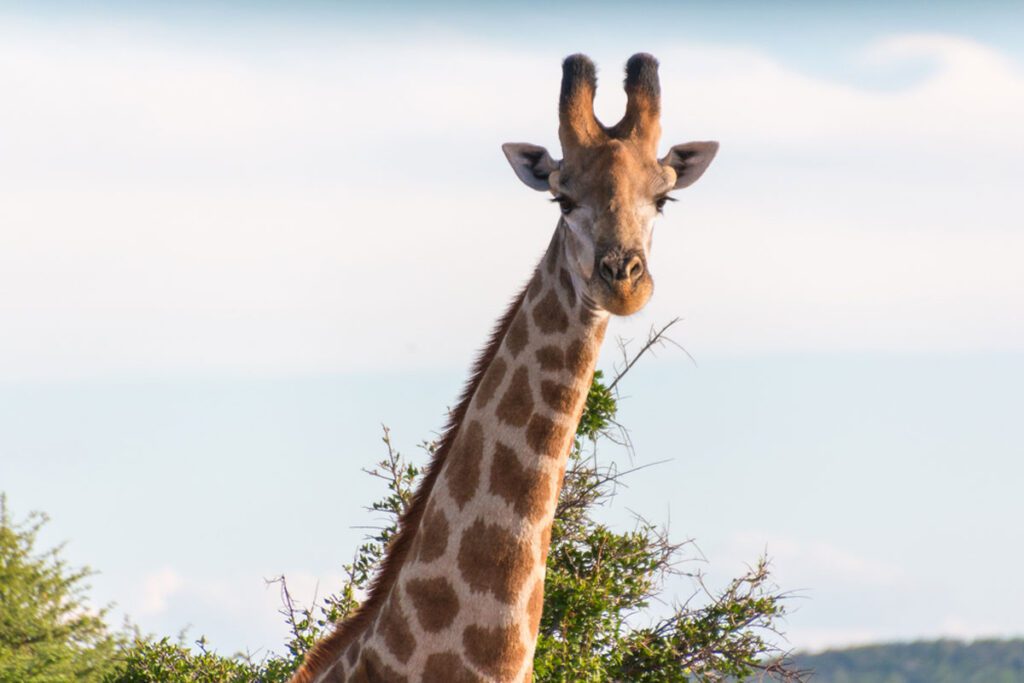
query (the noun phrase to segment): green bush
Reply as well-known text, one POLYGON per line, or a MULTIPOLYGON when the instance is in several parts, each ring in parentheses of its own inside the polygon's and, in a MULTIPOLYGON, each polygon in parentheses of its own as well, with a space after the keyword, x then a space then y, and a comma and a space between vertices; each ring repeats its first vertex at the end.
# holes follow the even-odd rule
POLYGON ((23 683, 47 683, 55 681, 101 681, 115 666, 115 655, 123 640, 109 633, 104 620, 106 609, 95 611, 88 605, 85 595, 89 586, 84 582, 93 573, 87 568, 71 568, 61 558, 61 546, 38 554, 35 547, 40 528, 48 521, 42 513, 31 513, 21 522, 14 520, 8 509, 6 496, 0 492, 0 681, 23 683))
MULTIPOLYGON (((167 636, 159 640, 151 638, 138 637, 122 650, 118 669, 107 679, 111 683, 148 683, 158 681, 187 681, 195 683, 246 683, 264 678, 262 668, 239 657, 225 657, 205 649, 205 640, 196 641, 197 649, 190 649, 180 642, 172 642, 167 636)), ((272 680, 284 680, 284 678, 276 678, 272 680)))

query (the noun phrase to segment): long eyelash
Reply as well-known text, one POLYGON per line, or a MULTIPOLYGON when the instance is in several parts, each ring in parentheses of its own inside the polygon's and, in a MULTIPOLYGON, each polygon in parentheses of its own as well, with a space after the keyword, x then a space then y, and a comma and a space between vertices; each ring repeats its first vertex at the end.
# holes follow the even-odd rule
POLYGON ((569 198, 563 195, 559 195, 549 200, 560 204, 562 213, 567 215, 576 208, 576 204, 569 198))

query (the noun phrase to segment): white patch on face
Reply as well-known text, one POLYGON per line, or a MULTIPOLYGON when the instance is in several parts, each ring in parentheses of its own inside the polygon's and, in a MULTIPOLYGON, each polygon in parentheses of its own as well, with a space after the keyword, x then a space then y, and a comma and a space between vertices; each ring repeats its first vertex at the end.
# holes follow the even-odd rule
POLYGON ((578 276, 583 283, 589 281, 593 272, 595 245, 589 227, 593 222, 593 211, 588 207, 578 207, 567 216, 562 217, 568 227, 566 245, 568 260, 574 267, 574 275, 578 276))
POLYGON ((643 245, 645 262, 649 260, 652 243, 654 223, 658 215, 656 206, 652 203, 642 205, 637 211, 640 224, 644 226, 641 238, 641 244, 643 245))

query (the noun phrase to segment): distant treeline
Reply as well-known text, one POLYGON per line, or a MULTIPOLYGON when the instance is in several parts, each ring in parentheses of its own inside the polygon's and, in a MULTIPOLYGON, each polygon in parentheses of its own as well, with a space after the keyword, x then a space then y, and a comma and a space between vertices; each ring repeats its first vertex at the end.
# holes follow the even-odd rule
POLYGON ((794 656, 794 661, 798 668, 814 670, 811 683, 1024 683, 1024 639, 1008 640, 980 640, 969 643, 946 640, 864 646, 847 649, 826 651, 819 654, 794 656))

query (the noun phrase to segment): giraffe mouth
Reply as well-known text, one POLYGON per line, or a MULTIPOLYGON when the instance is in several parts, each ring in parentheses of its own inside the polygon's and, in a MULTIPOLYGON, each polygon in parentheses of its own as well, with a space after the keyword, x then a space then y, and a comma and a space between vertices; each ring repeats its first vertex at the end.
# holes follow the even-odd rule
POLYGON ((602 278, 594 278, 599 281, 596 287, 592 287, 595 301, 598 305, 614 315, 625 316, 635 313, 642 309, 650 299, 653 293, 653 280, 647 272, 633 282, 622 280, 614 280, 610 282, 602 278))

